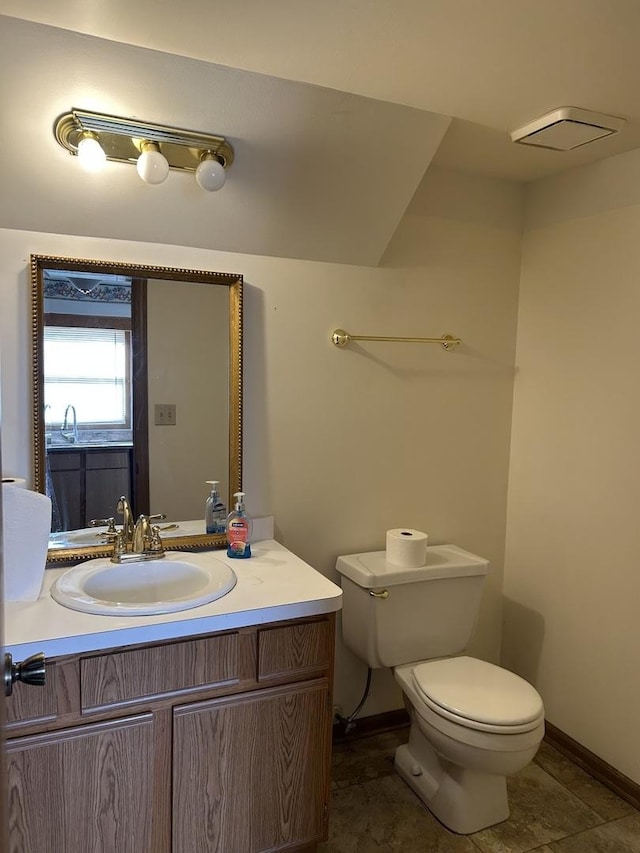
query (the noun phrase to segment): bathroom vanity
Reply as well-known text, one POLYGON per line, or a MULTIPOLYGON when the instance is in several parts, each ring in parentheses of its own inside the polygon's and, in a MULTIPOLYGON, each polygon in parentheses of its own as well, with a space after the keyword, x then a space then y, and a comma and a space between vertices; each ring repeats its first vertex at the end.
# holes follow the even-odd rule
POLYGON ((61 570, 50 570, 38 602, 6 604, 7 649, 18 660, 41 649, 47 655, 47 683, 43 688, 16 684, 7 704, 7 754, 9 801, 10 852, 83 853, 88 850, 156 853, 310 851, 326 836, 330 772, 335 611, 340 608, 341 590, 273 540, 255 544, 255 557, 245 561, 229 560, 239 580, 227 596, 193 610, 153 617, 101 617, 65 609, 51 600, 48 590, 61 570))

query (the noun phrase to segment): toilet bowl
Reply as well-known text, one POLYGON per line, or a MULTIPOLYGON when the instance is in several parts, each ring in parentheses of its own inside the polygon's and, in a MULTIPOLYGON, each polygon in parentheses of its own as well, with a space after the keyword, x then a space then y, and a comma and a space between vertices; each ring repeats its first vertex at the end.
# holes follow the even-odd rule
POLYGON ((465 656, 395 667, 394 675, 402 690, 411 723, 409 743, 397 748, 394 763, 396 770, 441 822, 455 833, 469 834, 507 819, 509 815, 506 778, 524 768, 534 758, 544 734, 544 711, 540 697, 533 687, 516 675, 486 662, 465 656))
POLYGON ((487 662, 463 654, 472 635, 489 562, 454 545, 428 546, 425 565, 414 569, 387 564, 384 551, 338 557, 336 568, 342 577, 343 597, 342 623, 344 643, 371 667, 392 667, 411 720, 409 742, 397 748, 394 764, 399 774, 443 824, 456 833, 469 834, 502 821, 509 817, 506 778, 522 769, 534 758, 544 734, 544 710, 542 700, 533 686, 515 674, 487 662))

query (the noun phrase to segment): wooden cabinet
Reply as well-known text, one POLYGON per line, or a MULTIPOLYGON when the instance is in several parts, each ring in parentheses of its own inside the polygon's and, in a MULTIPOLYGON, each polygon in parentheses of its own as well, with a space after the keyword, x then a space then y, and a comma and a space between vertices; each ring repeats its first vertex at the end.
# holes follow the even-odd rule
POLYGON ((55 452, 48 450, 47 456, 53 493, 49 495, 52 499, 52 530, 71 530, 85 527, 84 520, 85 515, 84 498, 85 491, 84 478, 83 454, 75 451, 55 452))
POLYGON ((132 493, 131 470, 131 449, 102 448, 98 450, 88 450, 85 457, 85 514, 83 527, 88 526, 91 519, 110 517, 114 515, 116 502, 122 494, 131 499, 132 493))
POLYGON ((326 718, 326 686, 321 682, 279 688, 248 694, 241 698, 226 698, 184 706, 174 711, 173 822, 173 853, 214 850, 226 853, 291 849, 295 843, 316 841, 323 836, 329 768, 323 759, 328 752, 326 718))
POLYGON ((10 853, 213 853, 260 853, 268 851, 311 851, 326 837, 331 743, 334 615, 329 615, 158 644, 48 661, 48 681, 44 689, 17 684, 8 702, 7 741, 10 853))
POLYGON ((116 500, 122 495, 130 496, 132 492, 131 469, 131 448, 108 447, 61 449, 48 447, 47 456, 57 515, 53 520, 56 529, 71 530, 88 527, 91 519, 114 516, 116 500))
POLYGON ((9 741, 7 751, 10 821, 10 851, 26 853, 47 853, 53 851, 156 851, 163 827, 154 818, 154 781, 159 757, 155 748, 156 727, 153 713, 9 741))

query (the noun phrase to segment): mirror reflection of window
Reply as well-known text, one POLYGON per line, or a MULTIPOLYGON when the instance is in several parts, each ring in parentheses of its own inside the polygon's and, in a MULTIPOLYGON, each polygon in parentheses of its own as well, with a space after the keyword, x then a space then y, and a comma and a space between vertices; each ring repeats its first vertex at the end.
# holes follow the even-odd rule
POLYGON ((96 429, 131 429, 131 392, 130 373, 131 333, 129 329, 106 328, 93 328, 47 325, 44 330, 44 399, 49 424, 60 429, 68 427, 67 407, 71 405, 75 408, 75 422, 79 430, 96 429))
POLYGON ((50 269, 44 273, 44 321, 43 340, 44 362, 44 398, 47 446, 53 446, 69 443, 95 444, 101 440, 130 442, 132 438, 131 356, 131 277, 125 276, 50 269))
POLYGON ((132 449, 133 443, 131 277, 64 270, 46 270, 44 279, 43 392, 47 457, 45 490, 52 500, 52 531, 86 527, 93 519, 112 516, 114 493, 132 495, 132 449))

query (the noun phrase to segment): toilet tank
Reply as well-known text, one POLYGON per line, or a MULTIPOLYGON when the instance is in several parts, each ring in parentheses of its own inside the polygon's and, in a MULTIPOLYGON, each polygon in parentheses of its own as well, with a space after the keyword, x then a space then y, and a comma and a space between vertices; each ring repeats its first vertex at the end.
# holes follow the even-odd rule
POLYGON ((454 545, 428 546, 425 566, 417 568, 402 568, 386 563, 386 551, 339 556, 336 567, 341 576, 343 592, 342 628, 345 644, 372 668, 391 667, 401 664, 458 654, 466 648, 475 626, 483 585, 489 566, 488 561, 454 545))

